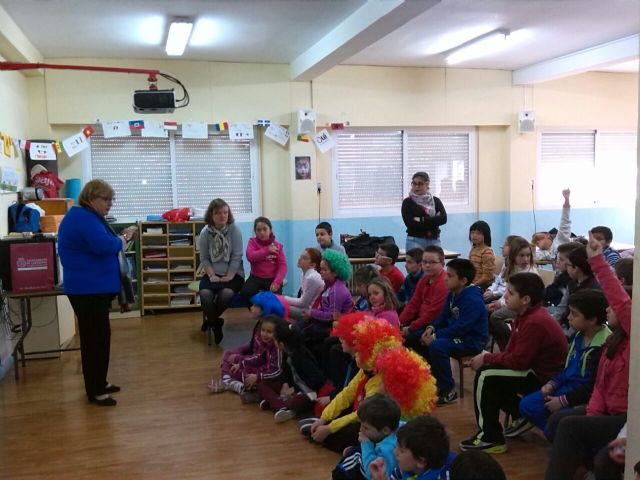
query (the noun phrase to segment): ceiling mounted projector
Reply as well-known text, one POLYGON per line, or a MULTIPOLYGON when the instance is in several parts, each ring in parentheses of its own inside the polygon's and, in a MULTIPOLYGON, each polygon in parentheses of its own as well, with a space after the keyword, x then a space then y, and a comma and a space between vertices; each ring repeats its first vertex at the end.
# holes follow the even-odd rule
POLYGON ((156 114, 173 113, 176 107, 175 93, 173 89, 166 89, 164 90, 135 90, 133 97, 133 105, 135 113, 148 114, 156 114))

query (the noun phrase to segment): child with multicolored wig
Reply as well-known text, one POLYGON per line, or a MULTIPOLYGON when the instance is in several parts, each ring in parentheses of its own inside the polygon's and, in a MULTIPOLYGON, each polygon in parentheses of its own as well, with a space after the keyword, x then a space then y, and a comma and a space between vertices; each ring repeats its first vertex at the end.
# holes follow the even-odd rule
POLYGON ((225 351, 221 364, 221 378, 209 380, 208 387, 212 393, 219 393, 229 390, 239 394, 247 390, 255 388, 257 382, 278 377, 282 372, 282 354, 278 349, 273 339, 276 323, 275 319, 281 318, 285 313, 284 307, 276 295, 268 291, 263 291, 254 295, 251 300, 252 304, 250 311, 258 320, 253 330, 251 341, 247 344, 225 351))
POLYGON ((346 447, 356 445, 360 426, 357 415, 357 410, 360 404, 364 399, 380 391, 382 376, 374 374, 373 369, 376 358, 385 349, 399 347, 402 343, 402 336, 398 328, 381 319, 372 319, 356 323, 353 328, 353 347, 355 351, 356 362, 360 370, 344 389, 325 407, 320 418, 316 420, 309 426, 305 425, 300 429, 303 434, 309 434, 314 441, 331 450, 342 453, 346 447), (351 413, 343 414, 347 409, 351 413))

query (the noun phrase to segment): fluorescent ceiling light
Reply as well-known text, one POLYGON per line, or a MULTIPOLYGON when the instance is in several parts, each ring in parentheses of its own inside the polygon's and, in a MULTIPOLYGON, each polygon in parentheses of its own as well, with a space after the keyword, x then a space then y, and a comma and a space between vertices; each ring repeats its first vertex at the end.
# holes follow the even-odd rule
POLYGON ((192 47, 200 47, 214 45, 220 36, 221 27, 218 22, 212 19, 201 18, 195 24, 189 45, 192 47))
POLYGON ((165 48, 167 55, 174 56, 179 56, 183 54, 189 39, 193 25, 192 21, 185 19, 176 19, 171 23, 168 34, 166 46, 165 48))
POLYGON ((446 61, 448 65, 454 65, 476 57, 484 56, 504 48, 506 40, 510 33, 508 29, 496 29, 466 42, 444 53, 446 61))

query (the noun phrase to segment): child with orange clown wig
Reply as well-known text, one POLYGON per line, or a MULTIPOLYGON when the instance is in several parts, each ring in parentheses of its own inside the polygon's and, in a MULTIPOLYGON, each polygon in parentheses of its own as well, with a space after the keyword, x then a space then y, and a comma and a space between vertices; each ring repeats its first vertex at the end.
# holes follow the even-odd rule
POLYGON ((360 426, 357 414, 357 410, 362 400, 380 391, 382 376, 374 374, 372 370, 377 356, 386 349, 399 347, 402 343, 402 335, 398 327, 389 324, 386 320, 366 318, 357 322, 357 317, 344 319, 337 322, 336 329, 341 332, 341 342, 348 347, 352 347, 355 352, 355 356, 359 371, 344 389, 325 407, 320 418, 315 421, 308 430, 312 439, 329 449, 341 453, 347 446, 357 445, 360 426), (350 413, 340 416, 345 409, 350 409, 350 413), (352 330, 348 329, 348 323, 353 323, 352 330))
POLYGON ((400 406, 402 414, 402 418, 406 420, 431 413, 435 407, 437 398, 436 381, 423 357, 414 352, 403 347, 384 350, 378 355, 375 361, 374 371, 382 377, 384 391, 396 401, 400 406))

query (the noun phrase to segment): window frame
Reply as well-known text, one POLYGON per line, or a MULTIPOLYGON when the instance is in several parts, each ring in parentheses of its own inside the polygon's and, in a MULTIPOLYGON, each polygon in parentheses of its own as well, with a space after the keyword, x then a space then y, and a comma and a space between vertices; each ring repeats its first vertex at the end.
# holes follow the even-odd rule
POLYGON ((402 202, 410 193, 410 179, 414 172, 408 172, 408 137, 412 134, 439 133, 456 134, 467 134, 469 139, 468 146, 469 181, 468 185, 469 201, 468 205, 444 205, 447 213, 472 213, 477 212, 478 201, 477 192, 477 128, 472 126, 468 127, 452 127, 439 126, 431 127, 349 127, 339 131, 330 132, 336 146, 332 151, 332 200, 333 218, 381 217, 399 216, 402 202), (400 132, 402 147, 402 169, 401 173, 402 187, 402 196, 397 205, 383 208, 357 208, 339 209, 339 188, 338 177, 339 159, 337 134, 350 132, 358 133, 377 132, 400 132))
MULTIPOLYGON (((241 222, 251 222, 256 217, 262 215, 261 176, 261 172, 260 151, 257 137, 254 131, 254 138, 249 140, 249 146, 251 197, 251 212, 246 213, 234 212, 235 220, 241 222)), ((176 136, 182 136, 182 130, 180 124, 177 130, 169 130, 168 132, 170 163, 170 173, 172 181, 171 187, 173 208, 185 207, 185 205, 178 205, 177 201, 179 186, 177 185, 176 170, 176 151, 175 146, 176 136)), ((93 178, 92 173, 91 136, 89 139, 90 147, 81 152, 82 172, 82 179, 84 184, 93 178)), ((228 132, 219 132, 211 125, 207 125, 208 137, 217 136, 228 136, 228 132)), ((141 218, 134 216, 118 217, 119 221, 145 220, 145 218, 141 218)), ((102 135, 102 130, 101 125, 97 125, 93 128, 97 131, 95 134, 102 135)), ((132 137, 141 136, 140 132, 133 132, 126 137, 132 137)), ((164 212, 148 212, 160 214, 164 212)))

